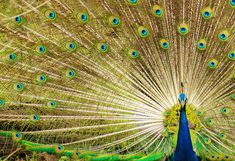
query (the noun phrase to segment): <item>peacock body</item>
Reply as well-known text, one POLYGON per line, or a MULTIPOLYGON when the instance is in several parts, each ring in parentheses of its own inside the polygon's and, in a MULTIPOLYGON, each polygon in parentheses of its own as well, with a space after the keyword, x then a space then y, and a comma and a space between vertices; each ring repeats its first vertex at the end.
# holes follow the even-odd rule
POLYGON ((30 155, 39 155, 44 152, 62 159, 98 161, 152 161, 163 160, 186 161, 207 160, 230 161, 235 160, 235 70, 234 62, 235 58, 235 0, 124 0, 44 0, 0 0, 0 146, 0 159, 16 160, 21 150, 30 155))

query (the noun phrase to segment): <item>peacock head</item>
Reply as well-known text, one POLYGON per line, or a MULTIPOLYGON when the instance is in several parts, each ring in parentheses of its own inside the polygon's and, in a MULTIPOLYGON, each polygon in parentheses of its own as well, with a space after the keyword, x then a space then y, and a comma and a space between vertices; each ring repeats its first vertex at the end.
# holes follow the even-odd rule
POLYGON ((186 94, 185 93, 181 93, 179 96, 179 100, 181 107, 181 108, 185 107, 187 100, 186 94))

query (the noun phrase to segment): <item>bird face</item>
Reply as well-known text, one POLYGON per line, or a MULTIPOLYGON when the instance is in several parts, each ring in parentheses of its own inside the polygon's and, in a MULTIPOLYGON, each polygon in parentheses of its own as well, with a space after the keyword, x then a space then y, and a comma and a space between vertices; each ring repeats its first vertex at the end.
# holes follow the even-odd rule
POLYGON ((182 92, 179 96, 179 101, 181 105, 181 107, 184 107, 186 103, 187 99, 186 95, 183 93, 182 92))

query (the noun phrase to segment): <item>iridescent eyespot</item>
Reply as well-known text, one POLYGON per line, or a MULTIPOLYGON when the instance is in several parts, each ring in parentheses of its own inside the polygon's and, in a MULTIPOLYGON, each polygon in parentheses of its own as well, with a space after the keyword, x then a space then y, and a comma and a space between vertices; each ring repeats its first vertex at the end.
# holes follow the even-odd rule
POLYGON ((120 19, 119 18, 114 16, 110 16, 108 20, 110 26, 115 27, 121 26, 120 25, 120 19))
POLYGON ((183 23, 181 23, 178 27, 178 32, 182 35, 184 35, 188 34, 189 30, 189 28, 187 24, 183 23))
POLYGON ((133 5, 137 5, 139 2, 139 0, 125 0, 129 3, 127 4, 133 5))
POLYGON ((205 144, 210 144, 211 143, 211 139, 209 138, 205 138, 204 140, 205 144))
POLYGON ((56 13, 52 10, 48 10, 45 12, 45 16, 50 20, 55 20, 57 17, 56 13))
POLYGON ((170 46, 169 47, 169 42, 165 39, 161 39, 159 42, 161 48, 165 50, 168 50, 170 46))
POLYGON ((40 116, 36 114, 32 114, 31 116, 30 114, 30 119, 32 122, 36 122, 40 121, 40 116))
POLYGON ((133 59, 136 59, 140 57, 139 52, 138 51, 134 49, 130 49, 128 52, 128 56, 133 59))
POLYGON ((14 132, 13 131, 12 136, 13 141, 19 142, 22 138, 22 134, 21 134, 18 132, 14 132))
POLYGON ((225 30, 221 31, 218 35, 219 40, 222 41, 228 41, 229 37, 230 34, 229 34, 228 30, 225 30))
POLYGON ((209 118, 206 119, 206 123, 208 126, 212 126, 214 123, 214 119, 209 117, 209 118))
POLYGON ((221 159, 223 158, 224 161, 232 161, 233 160, 233 156, 231 155, 224 155, 221 159))
POLYGON ((207 41, 205 39, 201 39, 199 40, 198 40, 197 44, 197 48, 200 50, 205 50, 207 46, 207 41))
POLYGON ((65 76, 69 78, 74 78, 76 75, 74 70, 73 69, 69 69, 65 71, 65 76))
POLYGON ((102 53, 104 53, 108 52, 108 48, 109 49, 106 43, 98 43, 97 46, 97 50, 102 53))
POLYGON ((163 11, 162 7, 158 5, 154 5, 152 8, 152 11, 153 15, 159 18, 163 16, 163 11))
POLYGON ((49 109, 53 109, 57 107, 57 102, 53 101, 49 101, 47 102, 47 106, 49 109))
POLYGON ((138 35, 143 38, 149 37, 148 36, 149 34, 149 30, 145 27, 144 26, 140 26, 139 28, 138 26, 138 35))
POLYGON ((235 0, 229 0, 229 5, 230 3, 231 8, 235 8, 235 0))
POLYGON ((214 14, 212 9, 209 7, 207 7, 203 9, 202 12, 202 17, 207 20, 213 17, 213 13, 214 14))
POLYGON ((15 55, 16 54, 12 53, 10 54, 9 55, 9 59, 11 60, 15 60, 15 55))
POLYGON ((72 41, 71 42, 67 42, 66 44, 66 48, 69 52, 73 52, 77 50, 77 43, 76 43, 72 41))
POLYGON ((89 18, 87 12, 81 12, 77 14, 77 20, 80 22, 78 23, 84 24, 88 22, 89 18))
POLYGON ((16 16, 14 19, 14 23, 19 26, 20 26, 24 23, 26 19, 22 16, 16 16))
POLYGON ((36 52, 41 55, 45 54, 47 51, 46 47, 43 45, 40 45, 36 46, 36 52))
POLYGON ((228 55, 228 58, 231 60, 235 60, 235 51, 233 50, 234 51, 230 51, 228 55))
POLYGON ((38 74, 36 77, 36 81, 39 83, 45 83, 47 80, 47 78, 45 74, 38 74))
POLYGON ((223 107, 220 109, 221 114, 225 115, 229 114, 230 110, 229 108, 223 107))
POLYGON ((15 21, 18 25, 19 24, 23 21, 22 20, 21 16, 17 16, 16 18, 15 16, 15 21))
POLYGON ((61 145, 57 146, 55 148, 56 153, 62 153, 64 149, 65 148, 61 145))
POLYGON ((0 99, 0 107, 3 107, 5 104, 5 100, 4 99, 0 99))
POLYGON ((6 63, 13 63, 17 61, 18 60, 18 56, 14 53, 6 53, 4 61, 5 59, 6 63))
POLYGON ((214 59, 211 59, 208 64, 208 67, 211 69, 216 69, 218 65, 218 60, 214 59))
POLYGON ((222 132, 218 134, 218 135, 220 139, 225 139, 226 137, 226 135, 222 132))
POLYGON ((24 87, 25 86, 21 83, 18 83, 14 84, 14 89, 20 92, 23 91, 24 87))

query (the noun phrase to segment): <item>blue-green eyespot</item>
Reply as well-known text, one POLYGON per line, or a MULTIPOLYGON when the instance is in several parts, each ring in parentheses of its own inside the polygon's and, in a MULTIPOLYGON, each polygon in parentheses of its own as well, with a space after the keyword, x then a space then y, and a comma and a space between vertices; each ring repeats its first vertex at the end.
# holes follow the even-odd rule
POLYGON ((203 9, 201 15, 202 13, 202 17, 206 20, 210 19, 214 16, 214 12, 213 11, 210 7, 207 7, 203 9))
POLYGON ((115 27, 119 27, 121 22, 120 23, 120 18, 115 16, 111 16, 108 18, 108 22, 110 26, 115 27))
POLYGON ((76 75, 75 71, 72 69, 67 69, 65 72, 65 76, 68 78, 74 78, 76 75))
POLYGON ((178 27, 178 32, 182 35, 187 35, 189 31, 189 28, 187 24, 183 23, 181 23, 178 27))
POLYGON ((56 12, 52 10, 47 10, 45 13, 45 15, 48 19, 52 21, 56 20, 57 16, 56 12))
POLYGON ((31 116, 30 114, 30 120, 33 122, 39 122, 40 120, 40 116, 36 114, 32 114, 31 116))
POLYGON ((130 49, 128 52, 128 56, 133 59, 135 59, 140 58, 139 52, 138 51, 134 49, 130 49))
POLYGON ((205 50, 207 47, 207 41, 205 39, 201 39, 199 40, 198 40, 197 44, 197 48, 200 50, 205 50))
POLYGON ((208 64, 208 67, 211 69, 216 69, 218 65, 218 60, 214 59, 211 59, 208 64))
POLYGON ((46 54, 47 50, 47 48, 43 45, 39 45, 35 47, 37 48, 35 49, 37 54, 42 55, 46 54))
POLYGON ((230 34, 228 30, 225 30, 221 31, 218 35, 219 40, 223 42, 228 41, 230 34))
POLYGON ((170 46, 168 41, 165 39, 160 39, 159 43, 161 48, 165 50, 168 50, 170 46))
POLYGON ((148 36, 149 34, 149 30, 145 27, 144 26, 140 26, 139 28, 138 26, 138 35, 143 38, 149 37, 148 36))
POLYGON ((78 21, 80 24, 84 24, 88 22, 89 21, 89 17, 87 12, 82 12, 78 13, 76 17, 78 21))
POLYGON ((154 5, 152 8, 152 11, 153 15, 159 18, 163 16, 163 11, 162 7, 158 5, 154 5))
POLYGON ((24 85, 21 83, 18 83, 14 84, 14 89, 20 92, 22 92, 24 89, 24 85))
POLYGON ((96 47, 97 49, 100 53, 104 53, 108 52, 109 49, 106 43, 98 43, 96 47))

